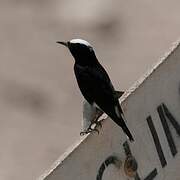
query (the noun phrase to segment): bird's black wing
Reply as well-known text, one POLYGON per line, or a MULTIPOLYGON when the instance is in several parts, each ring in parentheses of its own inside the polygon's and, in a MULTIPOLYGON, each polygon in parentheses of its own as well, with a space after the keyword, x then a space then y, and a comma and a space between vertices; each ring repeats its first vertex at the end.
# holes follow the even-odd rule
POLYGON ((74 69, 78 84, 81 91, 86 100, 91 104, 95 103, 107 114, 111 117, 112 117, 116 114, 115 106, 119 107, 118 108, 119 113, 122 113, 122 109, 119 105, 118 98, 113 86, 108 75, 104 69, 100 64, 94 67, 87 67, 89 66, 83 67, 76 64, 75 63, 74 69))
POLYGON ((112 120, 120 126, 128 137, 129 137, 130 141, 134 141, 133 137, 131 133, 126 125, 122 116, 123 113, 121 107, 119 103, 117 94, 110 80, 108 75, 102 66, 100 65, 93 67, 83 67, 75 64, 74 69, 78 84, 81 91, 86 100, 91 104, 95 103, 102 110, 109 116, 110 116, 112 120))

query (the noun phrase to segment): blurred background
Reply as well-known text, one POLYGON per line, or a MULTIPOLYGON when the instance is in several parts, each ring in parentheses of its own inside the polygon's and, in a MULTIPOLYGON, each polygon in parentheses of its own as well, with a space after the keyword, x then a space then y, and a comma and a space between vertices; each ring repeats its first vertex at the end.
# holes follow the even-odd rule
POLYGON ((70 145, 79 138, 79 133, 81 128, 82 110, 82 97, 77 86, 73 72, 73 59, 67 49, 55 43, 58 40, 69 40, 73 38, 82 38, 88 41, 92 44, 101 63, 107 70, 117 90, 126 90, 149 68, 166 52, 173 42, 177 40, 180 34, 180 0, 136 0, 134 1, 110 0, 24 0, 0 0, 0 144, 0 180, 32 180, 38 178, 65 150, 70 145))

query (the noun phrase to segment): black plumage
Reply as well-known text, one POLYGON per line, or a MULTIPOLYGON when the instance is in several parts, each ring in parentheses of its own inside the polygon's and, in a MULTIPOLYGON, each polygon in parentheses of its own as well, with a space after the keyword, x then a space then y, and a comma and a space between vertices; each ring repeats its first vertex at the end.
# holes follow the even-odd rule
POLYGON ((83 40, 79 39, 75 39, 66 43, 64 42, 57 42, 64 45, 68 47, 75 60, 74 69, 74 70, 78 85, 84 97, 91 105, 99 107, 102 110, 117 124, 119 125, 130 140, 130 141, 134 141, 133 137, 130 132, 124 121, 123 116, 123 112, 119 103, 117 94, 115 90, 107 73, 96 57, 95 53, 91 45, 87 42, 83 40))

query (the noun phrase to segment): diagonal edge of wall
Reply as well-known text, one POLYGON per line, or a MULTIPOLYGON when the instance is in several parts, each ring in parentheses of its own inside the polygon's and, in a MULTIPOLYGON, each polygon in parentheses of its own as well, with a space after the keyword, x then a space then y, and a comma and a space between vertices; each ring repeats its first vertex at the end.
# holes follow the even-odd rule
POLYGON ((158 59, 158 61, 153 64, 150 69, 147 70, 145 74, 144 74, 136 81, 135 82, 124 94, 121 99, 121 103, 123 104, 123 103, 128 97, 129 96, 133 94, 137 88, 139 88, 144 82, 145 81, 151 76, 153 72, 157 70, 159 67, 160 66, 165 62, 166 62, 166 61, 171 54, 177 49, 180 44, 180 37, 177 41, 173 42, 168 51, 164 54, 163 55, 163 56, 158 59))
POLYGON ((76 148, 90 135, 85 135, 87 136, 84 136, 79 139, 74 143, 67 149, 66 150, 54 163, 50 166, 50 168, 45 171, 37 180, 43 180, 52 172, 57 168, 55 167, 61 166, 59 165, 63 164, 63 162, 72 152, 76 150, 76 148))
MULTIPOLYGON (((177 49, 180 44, 180 39, 177 40, 177 41, 173 43, 169 50, 153 65, 151 69, 150 69, 135 82, 124 94, 121 98, 120 101, 122 104, 123 105, 128 98, 129 96, 133 95, 136 91, 153 73, 155 71, 164 63, 165 63, 169 56, 177 49)), ((51 174, 57 167, 62 166, 64 161, 78 148, 80 144, 89 139, 87 138, 92 134, 90 134, 83 137, 82 137, 78 140, 71 146, 53 163, 51 167, 42 174, 38 179, 39 180, 43 180, 51 174)))

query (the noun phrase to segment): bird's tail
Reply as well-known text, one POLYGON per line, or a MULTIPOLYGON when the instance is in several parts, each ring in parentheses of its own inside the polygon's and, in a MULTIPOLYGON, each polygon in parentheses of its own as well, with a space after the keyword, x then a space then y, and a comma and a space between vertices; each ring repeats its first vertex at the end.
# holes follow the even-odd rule
POLYGON ((134 139, 132 135, 125 122, 122 116, 122 113, 119 119, 119 117, 113 118, 114 122, 120 126, 125 134, 126 134, 128 138, 132 143, 134 140, 134 139))
POLYGON ((125 125, 125 121, 121 127, 124 132, 127 136, 132 143, 134 140, 134 139, 126 124, 125 125))

